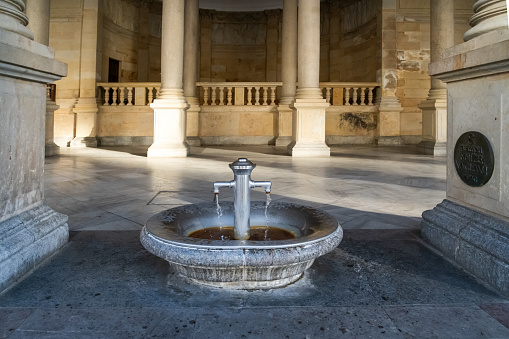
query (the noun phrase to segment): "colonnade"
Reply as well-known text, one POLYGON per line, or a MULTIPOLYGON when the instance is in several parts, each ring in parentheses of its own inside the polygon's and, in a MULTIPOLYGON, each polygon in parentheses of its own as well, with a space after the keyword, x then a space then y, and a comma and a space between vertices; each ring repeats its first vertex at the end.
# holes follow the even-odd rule
MULTIPOLYGON (((148 151, 148 157, 180 157, 189 155, 189 142, 197 143, 199 105, 196 95, 198 40, 199 10, 198 1, 164 0, 163 5, 161 49, 161 88, 159 95, 151 106, 154 110, 154 142, 148 151)), ((330 156, 330 151, 325 142, 325 110, 329 105, 322 96, 319 86, 320 32, 320 0, 301 0, 297 9, 297 0, 285 0, 283 11, 284 15, 283 30, 283 98, 281 104, 281 125, 279 130, 284 134, 284 124, 292 121, 292 135, 281 135, 278 144, 291 142, 288 151, 294 156, 330 156), (295 91, 298 68, 299 90, 295 91), (289 119, 288 114, 293 111, 293 119, 289 119), (297 25, 297 11, 299 20, 297 25)))

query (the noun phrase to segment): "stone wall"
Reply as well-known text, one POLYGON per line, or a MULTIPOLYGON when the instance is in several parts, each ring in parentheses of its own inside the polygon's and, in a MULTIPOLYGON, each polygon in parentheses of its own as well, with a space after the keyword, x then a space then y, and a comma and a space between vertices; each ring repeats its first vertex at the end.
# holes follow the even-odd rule
MULTIPOLYGON (((430 59, 430 36, 429 13, 429 1, 413 0, 399 0, 398 4, 396 21, 397 39, 397 66, 398 88, 396 93, 402 106, 401 121, 401 133, 404 143, 419 143, 422 132, 422 111, 416 106, 426 99, 430 88, 430 79, 428 73, 428 66, 430 59)), ((456 0, 455 5, 455 44, 460 43, 464 33, 469 29, 468 20, 473 15, 472 6, 475 0, 456 0)))

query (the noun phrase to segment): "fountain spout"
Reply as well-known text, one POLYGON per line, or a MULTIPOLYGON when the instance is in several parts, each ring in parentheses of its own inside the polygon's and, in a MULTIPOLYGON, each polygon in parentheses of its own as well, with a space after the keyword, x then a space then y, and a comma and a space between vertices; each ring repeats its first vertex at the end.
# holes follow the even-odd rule
POLYGON ((221 187, 234 187, 234 238, 240 240, 245 240, 249 239, 250 213, 250 192, 251 188, 259 187, 263 187, 267 193, 270 193, 271 187, 271 182, 267 181, 252 181, 250 177, 252 170, 257 166, 246 158, 240 158, 229 165, 234 174, 234 180, 229 182, 214 182, 214 193, 218 194, 221 187))

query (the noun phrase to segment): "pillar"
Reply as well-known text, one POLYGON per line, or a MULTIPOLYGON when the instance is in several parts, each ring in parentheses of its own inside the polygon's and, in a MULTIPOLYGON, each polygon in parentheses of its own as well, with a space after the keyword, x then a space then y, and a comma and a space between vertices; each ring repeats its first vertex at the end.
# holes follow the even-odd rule
POLYGON ((184 95, 189 105, 187 112, 187 121, 186 142, 191 146, 200 146, 201 142, 199 136, 199 117, 200 107, 198 98, 196 85, 198 73, 199 29, 199 0, 187 0, 185 4, 184 54, 185 63, 183 72, 184 80, 183 78, 184 95))
POLYGON ((298 81, 299 85, 296 94, 295 100, 292 106, 293 110, 292 123, 292 141, 288 148, 290 154, 295 157, 330 157, 330 149, 325 143, 325 110, 329 105, 323 97, 319 85, 320 38, 320 0, 300 0, 298 11, 298 81))
POLYGON ((98 108, 96 95, 97 73, 98 28, 99 12, 99 0, 88 0, 83 2, 83 10, 81 40, 80 78, 79 85, 79 97, 72 111, 75 113, 75 137, 70 143, 70 147, 97 147, 97 118, 98 108))
POLYGON ((162 25, 161 48, 161 88, 158 96, 150 106, 154 111, 154 140, 148 151, 148 157, 186 157, 189 153, 189 145, 185 142, 186 132, 186 111, 189 106, 184 96, 183 83, 184 48, 184 20, 185 4, 184 0, 163 0, 162 25))
POLYGON ((483 34, 497 30, 505 30, 508 26, 508 18, 507 9, 508 5, 507 0, 479 0, 474 3, 473 8, 474 14, 470 20, 471 29, 464 34, 464 41, 468 41, 483 34))
POLYGON ((509 297, 509 199, 509 163, 507 159, 509 152, 509 99, 507 90, 509 86, 509 30, 507 26, 507 9, 501 1, 491 0, 476 1, 473 7, 475 13, 470 22, 475 26, 464 36, 465 42, 445 50, 443 58, 429 65, 429 74, 447 83, 447 154, 446 199, 433 209, 422 213, 421 235, 445 257, 504 295, 509 297), (505 18, 505 27, 500 20, 500 16, 505 18))
MULTIPOLYGON (((49 45, 49 33, 50 11, 50 0, 26 0, 26 8, 25 12, 29 19, 29 22, 27 26, 34 34, 34 41, 38 42, 47 46, 49 45)), ((52 98, 49 92, 46 101, 45 130, 45 157, 59 154, 60 147, 54 143, 54 113, 59 107, 52 98)))
POLYGON ((67 216, 57 213, 43 203, 44 156, 44 122, 46 106, 46 85, 59 79, 66 74, 67 68, 65 64, 55 61, 53 50, 37 42, 32 41, 34 34, 26 27, 28 20, 23 11, 25 7, 23 0, 0 0, 0 101, 2 105, 0 111, 0 185, 0 293, 31 271, 65 244, 68 238, 67 216))
POLYGON ((397 67, 397 42, 396 19, 396 1, 388 0, 383 0, 381 12, 378 18, 378 32, 381 32, 381 42, 380 57, 381 67, 377 76, 379 82, 381 86, 377 95, 376 103, 379 105, 377 135, 377 145, 398 145, 401 143, 400 132, 400 116, 402 108, 398 98, 396 94, 398 82, 397 67))
POLYGON ((149 3, 142 1, 140 4, 138 15, 139 20, 139 24, 138 53, 138 63, 137 82, 148 82, 149 78, 150 58, 149 60, 150 24, 150 16, 149 3))
MULTIPOLYGON (((447 126, 447 91, 445 83, 438 79, 431 77, 431 87, 427 99, 417 106, 422 110, 422 140, 418 146, 419 153, 441 156, 446 156, 447 126)), ((448 48, 454 46, 454 0, 431 0, 430 5, 430 63, 435 62, 442 59, 443 52, 448 48)))
POLYGON ((288 146, 292 141, 292 106, 296 93, 297 71, 297 34, 298 30, 297 19, 297 0, 284 0, 283 5, 282 34, 282 57, 281 66, 282 88, 282 93, 278 107, 277 130, 278 134, 276 140, 276 146, 288 146))

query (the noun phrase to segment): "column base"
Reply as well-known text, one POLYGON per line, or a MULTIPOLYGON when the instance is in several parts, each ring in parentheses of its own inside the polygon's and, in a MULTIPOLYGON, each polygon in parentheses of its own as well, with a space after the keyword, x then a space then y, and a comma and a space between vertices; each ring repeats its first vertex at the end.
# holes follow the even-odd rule
POLYGON ((70 141, 70 147, 90 147, 94 148, 98 147, 98 142, 96 137, 75 137, 74 139, 70 141))
POLYGON ((292 140, 292 137, 290 136, 278 136, 275 141, 275 146, 282 146, 287 147, 291 144, 292 140))
POLYGON ((502 220, 447 200, 445 200, 432 210, 425 211, 422 215, 423 219, 421 233, 423 238, 434 246, 447 258, 457 264, 476 277, 504 295, 509 296, 509 223, 502 220))
POLYGON ((423 140, 417 146, 417 150, 419 154, 431 155, 438 156, 446 156, 447 154, 447 144, 444 142, 439 142, 423 140))
POLYGON ((60 147, 57 145, 52 141, 53 142, 47 143, 45 145, 45 157, 53 156, 61 154, 60 153, 60 147))
POLYGON ((398 146, 402 144, 400 136, 378 136, 376 140, 376 145, 381 146, 398 146))
POLYGON ((185 144, 179 145, 160 145, 154 144, 150 146, 147 152, 147 157, 157 157, 161 158, 172 157, 186 157, 189 155, 190 151, 189 145, 185 144))
POLYGON ((330 149, 325 143, 321 144, 314 144, 316 143, 311 144, 299 143, 292 142, 292 143, 288 145, 288 153, 293 157, 330 157, 330 149))
POLYGON ((195 136, 189 136, 191 137, 186 137, 186 142, 189 146, 196 147, 200 147, 201 145, 201 139, 199 137, 195 136))
POLYGON ((67 216, 56 212, 46 205, 41 205, 2 222, 0 222, 0 292, 4 290, 35 268, 44 260, 61 248, 68 240, 69 232, 67 222, 67 216))

